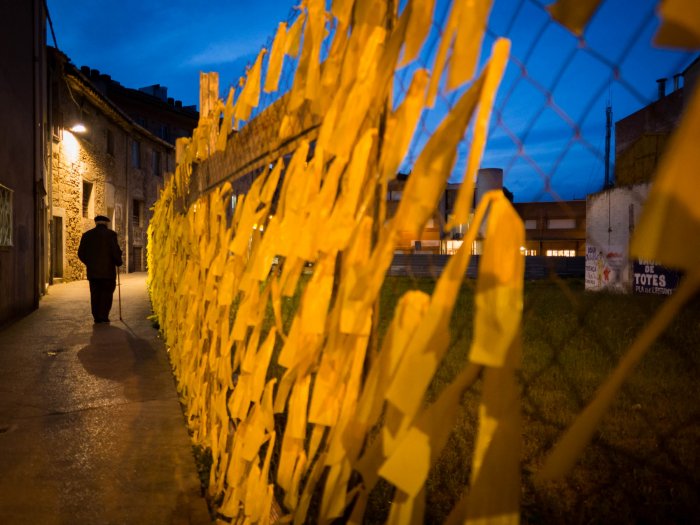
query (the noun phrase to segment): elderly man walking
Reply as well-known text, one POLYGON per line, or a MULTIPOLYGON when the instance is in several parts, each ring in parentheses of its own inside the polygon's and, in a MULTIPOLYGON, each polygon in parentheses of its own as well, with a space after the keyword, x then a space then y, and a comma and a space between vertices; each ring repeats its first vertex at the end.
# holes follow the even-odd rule
POLYGON ((84 233, 81 239, 78 251, 78 257, 87 266, 87 276, 90 285, 91 307, 95 323, 108 323, 113 299, 113 294, 116 287, 116 267, 122 265, 122 252, 118 244, 116 233, 106 227, 111 220, 105 216, 99 215, 95 217, 96 227, 84 233))

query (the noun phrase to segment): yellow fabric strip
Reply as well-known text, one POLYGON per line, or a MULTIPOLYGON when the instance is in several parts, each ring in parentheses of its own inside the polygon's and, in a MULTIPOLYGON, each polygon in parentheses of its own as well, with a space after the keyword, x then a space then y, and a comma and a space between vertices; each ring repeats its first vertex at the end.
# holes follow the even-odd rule
POLYGON ((323 36, 323 27, 324 17, 323 0, 305 0, 304 4, 307 9, 306 23, 304 27, 304 44, 301 50, 301 54, 294 78, 294 82, 287 103, 287 112, 290 113, 299 109, 305 100, 314 100, 318 94, 320 79, 319 54, 323 36))
POLYGON ((341 397, 344 393, 344 389, 339 376, 336 360, 326 351, 322 358, 320 366, 315 378, 308 419, 310 423, 318 425, 332 426, 336 423, 339 415, 341 397))
POLYGON ((479 409, 479 427, 472 464, 471 479, 467 500, 467 508, 466 523, 483 524, 496 523, 506 525, 518 525, 520 516, 520 470, 522 433, 518 387, 515 375, 515 369, 510 367, 494 368, 486 367, 484 374, 482 397, 479 409))
POLYGON ((289 434, 291 437, 303 440, 306 435, 307 411, 311 377, 307 375, 303 378, 297 380, 295 384, 289 401, 288 418, 285 435, 289 434))
POLYGON ((436 401, 421 412, 415 423, 399 441, 392 453, 380 468, 378 474, 395 485, 408 496, 416 497, 422 489, 427 478, 429 470, 436 462, 446 443, 452 428, 446 423, 455 420, 460 404, 462 393, 475 382, 482 367, 475 365, 468 365, 440 395, 436 401))
POLYGON ((245 85, 236 102, 234 117, 237 121, 246 121, 249 119, 252 109, 258 106, 261 86, 261 73, 263 56, 266 54, 267 50, 263 48, 259 53, 254 64, 247 74, 245 85))
POLYGON ((473 0, 465 3, 459 13, 459 19, 456 26, 456 35, 454 40, 446 82, 446 88, 450 91, 458 88, 474 76, 481 50, 481 46, 493 0, 473 0))
POLYGON ((302 11, 287 32, 287 37, 285 43, 285 54, 291 57, 297 57, 299 53, 302 32, 306 18, 306 14, 302 11))
POLYGON ((290 369, 294 367, 299 361, 297 354, 300 345, 301 333, 300 329, 301 323, 301 319, 299 315, 296 315, 293 320, 285 342, 279 355, 277 358, 277 363, 286 368, 290 369))
POLYGON ((506 66, 510 51, 510 42, 505 39, 498 39, 493 45, 490 61, 484 72, 485 77, 483 87, 479 97, 479 104, 474 125, 473 137, 466 168, 461 186, 454 204, 452 216, 445 226, 446 231, 457 226, 467 223, 473 196, 473 190, 477 172, 480 166, 486 141, 493 103, 506 66))
POLYGON ((337 118, 335 122, 325 120, 319 133, 318 141, 324 150, 346 159, 350 157, 358 135, 365 120, 368 109, 374 100, 373 94, 377 71, 376 65, 381 55, 386 34, 386 29, 377 27, 372 30, 369 39, 362 50, 353 85, 347 96, 347 100, 352 100, 354 111, 348 111, 340 110, 339 107, 344 107, 346 101, 344 97, 337 97, 333 104, 336 106, 337 118))
POLYGON ((283 502, 286 507, 293 511, 295 511, 299 501, 299 492, 301 477, 305 470, 307 459, 306 455, 303 449, 299 451, 294 468, 290 487, 286 494, 283 502))
POLYGON ((216 151, 221 152, 225 151, 228 137, 229 134, 233 128, 234 103, 233 102, 235 91, 231 86, 227 99, 224 110, 223 118, 222 118, 216 145, 216 151))
POLYGON ((525 229, 521 218, 501 191, 495 190, 489 194, 490 204, 483 255, 480 260, 475 299, 476 313, 474 323, 474 333, 469 358, 471 362, 494 367, 519 367, 521 363, 520 329, 523 307, 524 256, 519 252, 525 241, 525 229))
MULTIPOLYGON (((424 147, 414 166, 414 170, 406 183, 403 196, 395 216, 396 228, 415 238, 419 235, 427 221, 431 216, 448 178, 451 174, 454 165, 457 145, 461 140, 483 89, 485 80, 488 76, 489 65, 482 74, 461 97, 453 109, 446 117, 424 147)), ((508 42, 500 40, 495 44, 492 60, 496 63, 500 63, 507 56, 508 42)), ((495 90, 497 84, 491 87, 495 90)))
POLYGON ((300 329, 302 333, 313 334, 323 334, 326 330, 326 320, 334 282, 335 256, 328 256, 321 259, 317 264, 313 275, 304 293, 305 295, 301 311, 301 325, 300 329))
POLYGON ((305 35, 304 50, 302 53, 302 60, 303 62, 303 52, 307 50, 310 51, 308 67, 305 73, 305 99, 313 101, 319 96, 320 84, 320 52, 324 37, 325 15, 325 0, 308 0, 308 11, 307 28, 305 35))
POLYGON ((332 465, 329 472, 322 498, 320 514, 320 520, 324 522, 328 520, 342 516, 346 503, 346 494, 347 484, 352 470, 349 461, 345 460, 337 464, 332 465))
POLYGON ((268 334, 265 341, 258 351, 255 355, 255 361, 251 383, 251 398, 254 402, 260 400, 265 388, 265 382, 270 361, 275 344, 276 338, 276 332, 273 327, 268 334))
POLYGON ((283 65, 286 45, 287 33, 287 26, 286 22, 281 22, 278 26, 277 32, 272 45, 268 62, 267 71, 263 90, 267 93, 275 92, 278 88, 279 80, 283 65))
POLYGON ((582 35, 586 26, 601 3, 601 0, 560 0, 546 7, 554 19, 578 36, 582 35))
POLYGON ((399 490, 397 490, 392 502, 389 517, 387 521, 387 525, 422 525, 424 522, 423 518, 425 509, 425 491, 423 490, 415 496, 409 496, 399 490))
POLYGON ((424 108, 425 92, 429 77, 426 69, 417 69, 414 74, 409 88, 401 105, 388 119, 385 137, 385 145, 382 150, 381 170, 384 182, 394 179, 405 156, 414 134, 415 129, 424 108))
POLYGON ((659 4, 658 13, 661 19, 661 25, 655 37, 654 42, 657 46, 670 46, 694 51, 700 48, 700 4, 694 0, 664 0, 659 4))
POLYGON ((331 10, 332 14, 335 16, 339 23, 343 27, 347 27, 349 24, 352 11, 354 4, 354 0, 333 0, 331 10))
POLYGON ((448 58, 448 53, 452 43, 459 19, 461 9, 463 8, 464 2, 453 2, 450 8, 450 12, 443 30, 435 60, 431 69, 431 76, 426 101, 426 106, 430 108, 434 107, 436 99, 448 58))
POLYGON ((371 368, 364 383, 361 396, 358 402, 356 415, 357 423, 367 428, 377 423, 381 413, 387 389, 391 383, 396 370, 410 339, 414 336, 414 332, 427 310, 430 300, 428 295, 419 291, 408 291, 399 300, 391 324, 384 339, 377 359, 371 368))
POLYGON ((333 99, 337 91, 341 78, 344 55, 348 44, 348 30, 344 27, 340 26, 336 28, 332 44, 328 56, 322 65, 321 78, 321 91, 319 94, 318 114, 325 114, 333 99))
POLYGON ((306 480, 305 486, 299 499, 298 507, 293 517, 293 521, 295 525, 302 525, 306 523, 308 509, 314 492, 325 468, 325 463, 323 460, 323 454, 312 467, 309 475, 306 480))
POLYGON ((298 456, 303 448, 303 440, 291 437, 286 430, 283 438, 281 451, 276 476, 277 484, 286 491, 290 491, 293 474, 293 470, 298 456))
POLYGON ((415 0, 408 3, 406 8, 411 10, 410 17, 406 31, 404 52, 399 65, 401 67, 416 59, 432 26, 433 15, 435 0, 415 0))

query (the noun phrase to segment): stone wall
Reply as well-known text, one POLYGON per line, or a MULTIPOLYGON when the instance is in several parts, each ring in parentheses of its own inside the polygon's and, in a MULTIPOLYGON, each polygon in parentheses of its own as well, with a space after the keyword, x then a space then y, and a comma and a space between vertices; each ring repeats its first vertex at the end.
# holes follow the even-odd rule
POLYGON ((77 257, 77 251, 82 233, 94 226, 94 215, 107 214, 105 203, 105 184, 107 180, 108 165, 98 147, 88 139, 64 129, 61 139, 55 144, 52 154, 52 176, 53 182, 52 203, 54 207, 63 210, 64 234, 64 280, 85 279, 84 267, 77 257), (92 183, 92 193, 87 215, 83 214, 83 182, 92 183))

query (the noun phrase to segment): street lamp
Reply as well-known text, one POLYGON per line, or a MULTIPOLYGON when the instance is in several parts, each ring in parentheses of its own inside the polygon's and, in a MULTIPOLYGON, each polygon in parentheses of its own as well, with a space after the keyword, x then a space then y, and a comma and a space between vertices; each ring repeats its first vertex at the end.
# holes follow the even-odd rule
POLYGON ((87 132, 87 128, 85 126, 82 122, 77 122, 70 128, 69 128, 71 132, 81 134, 87 132))

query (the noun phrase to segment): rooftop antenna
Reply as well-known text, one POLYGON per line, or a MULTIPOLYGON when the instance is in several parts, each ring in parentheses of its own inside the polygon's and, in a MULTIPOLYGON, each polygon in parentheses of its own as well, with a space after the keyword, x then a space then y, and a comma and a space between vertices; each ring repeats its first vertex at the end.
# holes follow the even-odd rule
POLYGON ((612 117, 611 92, 609 86, 608 98, 606 105, 606 126, 605 149, 605 166, 604 189, 609 189, 612 185, 610 174, 610 145, 611 139, 612 117))

